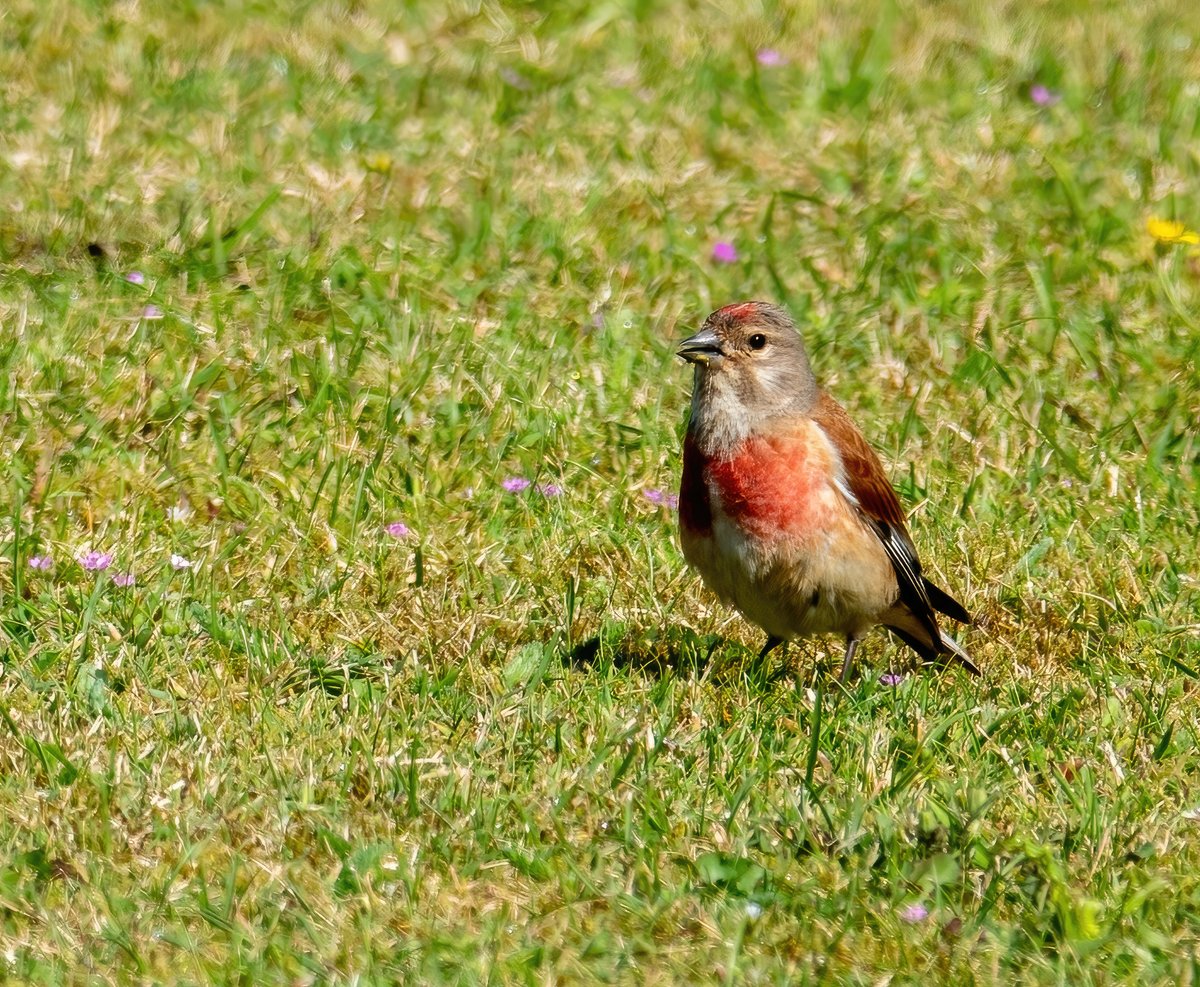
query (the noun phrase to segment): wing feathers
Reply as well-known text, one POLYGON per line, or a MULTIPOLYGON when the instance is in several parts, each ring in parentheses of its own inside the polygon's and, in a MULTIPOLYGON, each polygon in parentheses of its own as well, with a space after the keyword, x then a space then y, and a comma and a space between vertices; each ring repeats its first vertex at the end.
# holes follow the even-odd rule
POLYGON ((941 651, 943 647, 932 604, 926 589, 926 581, 921 573, 920 561, 906 532, 896 529, 882 521, 873 521, 873 525, 891 562, 897 578, 901 601, 924 628, 935 651, 941 651))
POLYGON ((841 406, 826 393, 822 391, 811 413, 813 420, 825 433, 840 456, 843 469, 843 491, 876 533, 894 569, 899 587, 900 599, 922 631, 919 644, 915 627, 905 630, 890 628, 924 657, 949 654, 970 670, 977 671, 964 651, 950 638, 940 633, 936 623, 935 610, 960 622, 969 622, 969 614, 958 602, 922 575, 919 557, 908 533, 901 505, 879 459, 841 406))

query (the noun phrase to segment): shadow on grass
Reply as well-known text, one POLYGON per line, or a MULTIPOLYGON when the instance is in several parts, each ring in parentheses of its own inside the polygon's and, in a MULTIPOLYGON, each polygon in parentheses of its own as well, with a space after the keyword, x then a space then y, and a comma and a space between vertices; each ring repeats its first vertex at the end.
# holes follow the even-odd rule
POLYGON ((641 628, 618 622, 605 622, 597 633, 574 645, 563 657, 564 662, 580 668, 608 665, 618 669, 634 671, 647 676, 660 677, 670 674, 687 677, 700 677, 712 670, 724 673, 738 670, 757 663, 757 654, 743 645, 714 634, 702 635, 685 626, 677 625, 655 628, 641 628))
MULTIPOLYGON (((840 670, 840 651, 834 656, 803 640, 790 642, 762 660, 758 651, 738 641, 715 634, 702 635, 683 625, 643 628, 616 621, 606 621, 598 632, 575 644, 561 656, 563 663, 579 669, 611 668, 632 671, 648 677, 661 678, 669 674, 687 678, 709 677, 714 683, 726 683, 742 678, 765 687, 774 687, 784 682, 811 686, 819 679, 833 680, 840 670)), ((847 684, 852 685, 865 677, 873 680, 877 674, 873 666, 860 661, 853 668, 847 684)))

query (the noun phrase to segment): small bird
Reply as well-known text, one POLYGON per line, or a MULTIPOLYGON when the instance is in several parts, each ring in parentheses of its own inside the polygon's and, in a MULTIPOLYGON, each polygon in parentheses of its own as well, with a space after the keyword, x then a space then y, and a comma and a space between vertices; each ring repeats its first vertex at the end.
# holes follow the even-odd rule
POLYGON ((709 316, 700 331, 678 345, 677 354, 694 365, 694 388, 684 448, 679 513, 683 554, 713 592, 768 634, 760 659, 785 640, 834 632, 845 637, 846 647, 840 678, 845 681, 861 637, 881 623, 925 660, 955 662, 973 674, 980 673, 965 650, 937 626, 936 611, 964 624, 971 619, 963 605, 925 578, 898 499, 878 458, 842 407, 817 385, 801 336, 787 311, 767 302, 749 301, 725 306, 709 316))

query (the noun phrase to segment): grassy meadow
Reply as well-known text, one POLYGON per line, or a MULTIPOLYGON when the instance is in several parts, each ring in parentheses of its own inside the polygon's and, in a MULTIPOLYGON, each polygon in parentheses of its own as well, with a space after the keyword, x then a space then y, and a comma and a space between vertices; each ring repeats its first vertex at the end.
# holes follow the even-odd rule
POLYGON ((387 3, 376 0, 9 0, 0 15, 0 981, 26 983, 1200 984, 1200 67, 1200 7, 1190 2, 704 2, 387 3), (802 641, 759 668, 761 634, 705 594, 679 553, 673 504, 691 377, 672 350, 716 306, 748 297, 783 302, 798 318, 819 376, 858 421, 895 479, 928 570, 977 616, 960 636, 986 674, 921 670, 882 632, 864 641, 858 678, 838 687, 839 640, 802 641))

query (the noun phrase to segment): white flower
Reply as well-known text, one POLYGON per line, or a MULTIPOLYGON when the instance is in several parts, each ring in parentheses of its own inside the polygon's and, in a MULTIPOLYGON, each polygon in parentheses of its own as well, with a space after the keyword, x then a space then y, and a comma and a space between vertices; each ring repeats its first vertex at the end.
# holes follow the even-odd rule
POLYGON ((193 568, 194 563, 190 560, 178 554, 171 554, 169 561, 171 566, 176 570, 185 570, 193 568))

